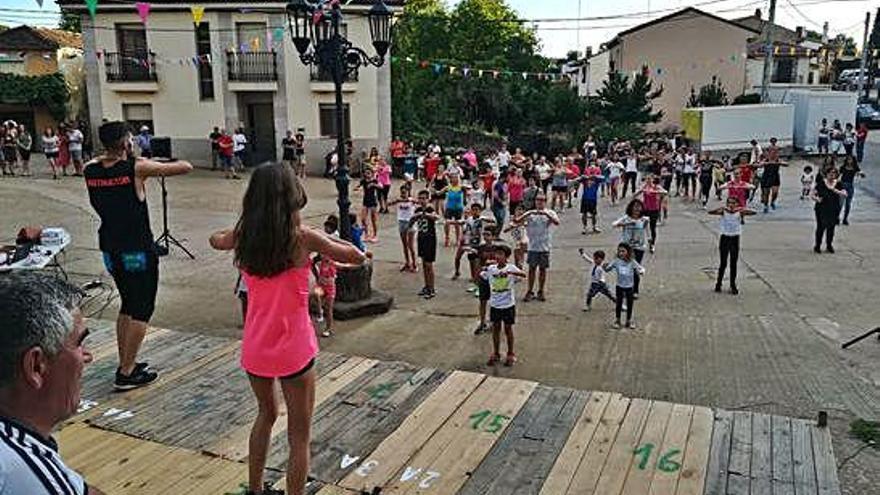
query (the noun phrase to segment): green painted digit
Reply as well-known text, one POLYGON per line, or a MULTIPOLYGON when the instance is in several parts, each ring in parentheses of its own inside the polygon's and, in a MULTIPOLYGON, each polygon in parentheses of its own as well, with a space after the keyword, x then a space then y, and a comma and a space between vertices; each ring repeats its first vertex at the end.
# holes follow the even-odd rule
POLYGON ((491 415, 491 411, 487 410, 484 410, 473 414, 468 418, 472 420, 472 429, 477 430, 484 421, 491 415))
POLYGON ((681 453, 681 450, 677 449, 670 449, 666 454, 662 456, 658 462, 657 467, 658 470, 668 473, 672 473, 678 471, 681 467, 680 463, 672 459, 675 456, 681 453))
POLYGON ((496 414, 485 430, 486 432, 491 433, 496 433, 501 430, 505 421, 511 418, 500 414, 496 414))
POLYGON ((653 443, 648 443, 641 446, 634 450, 634 454, 641 457, 641 458, 637 466, 640 470, 646 469, 650 457, 652 452, 655 447, 653 443))

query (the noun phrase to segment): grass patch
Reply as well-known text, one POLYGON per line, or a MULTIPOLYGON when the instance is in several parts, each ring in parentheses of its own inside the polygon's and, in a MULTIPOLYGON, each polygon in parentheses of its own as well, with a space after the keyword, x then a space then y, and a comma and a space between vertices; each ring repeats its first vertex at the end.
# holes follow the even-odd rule
POLYGON ((850 424, 850 432, 851 436, 871 445, 876 449, 880 449, 880 422, 857 419, 850 424))

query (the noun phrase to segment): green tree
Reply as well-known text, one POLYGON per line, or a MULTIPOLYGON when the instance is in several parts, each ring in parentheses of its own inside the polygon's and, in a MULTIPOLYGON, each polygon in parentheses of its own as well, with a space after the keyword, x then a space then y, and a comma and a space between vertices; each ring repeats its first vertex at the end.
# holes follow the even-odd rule
POLYGON ((691 92, 687 105, 689 107, 706 107, 725 106, 730 104, 728 96, 717 76, 713 76, 711 82, 708 84, 701 86, 698 93, 697 93, 692 85, 691 92))
POLYGON ((601 140, 609 140, 613 138, 638 139, 643 135, 645 124, 660 122, 663 116, 663 111, 653 111, 652 101, 662 95, 662 87, 655 89, 647 71, 643 69, 630 81, 629 77, 618 72, 609 72, 608 79, 604 82, 595 99, 591 100, 589 109, 593 127, 601 140))
POLYGON ((521 72, 552 72, 551 61, 539 55, 539 42, 534 30, 523 26, 516 13, 502 0, 462 0, 453 8, 447 8, 441 0, 410 0, 405 5, 404 12, 396 26, 394 54, 396 61, 392 68, 392 114, 395 134, 416 138, 436 135, 454 129, 497 135, 512 136, 539 131, 564 133, 577 132, 585 117, 585 105, 566 84, 520 77, 521 72), (492 69, 501 69, 514 73, 493 75, 492 69), (450 65, 456 68, 455 74, 448 73, 450 65))
POLYGON ((59 29, 79 33, 82 31, 81 18, 78 13, 66 11, 62 11, 58 27, 59 29))

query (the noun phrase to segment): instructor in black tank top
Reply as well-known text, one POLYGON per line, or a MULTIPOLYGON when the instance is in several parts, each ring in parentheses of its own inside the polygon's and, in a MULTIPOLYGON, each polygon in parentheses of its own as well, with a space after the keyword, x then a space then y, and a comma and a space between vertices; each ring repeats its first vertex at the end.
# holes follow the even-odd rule
POLYGON ((119 359, 114 385, 117 390, 129 390, 152 383, 159 375, 145 363, 136 363, 137 355, 153 313, 158 285, 158 261, 151 229, 145 187, 148 178, 186 174, 192 170, 191 164, 181 161, 163 163, 131 156, 130 132, 124 122, 107 122, 99 128, 99 138, 104 148, 104 154, 86 165, 84 174, 91 204, 101 219, 98 235, 105 266, 113 278, 121 299, 121 305, 117 323, 119 359))

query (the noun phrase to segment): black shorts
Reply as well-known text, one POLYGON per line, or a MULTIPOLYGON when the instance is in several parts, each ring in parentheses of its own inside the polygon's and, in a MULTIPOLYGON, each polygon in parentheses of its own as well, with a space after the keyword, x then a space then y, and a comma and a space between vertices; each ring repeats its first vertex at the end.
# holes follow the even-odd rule
POLYGON ((426 263, 432 263, 436 261, 437 243, 436 236, 427 236, 419 235, 417 238, 417 255, 426 263))
POLYGON ((489 321, 493 323, 497 323, 502 322, 508 325, 515 325, 516 313, 515 306, 510 306, 512 307, 502 309, 490 307, 489 321))
MULTIPOLYGON (((279 377, 277 379, 284 380, 292 380, 300 377, 305 374, 309 371, 314 368, 315 362, 315 358, 312 358, 303 368, 295 372, 285 376, 279 377)), ((272 377, 265 377, 248 372, 247 374, 252 377, 259 378, 274 378, 272 377)))
POLYGON ((292 161, 296 159, 295 155, 294 150, 290 149, 284 149, 283 154, 283 158, 281 158, 285 161, 292 161))
POLYGON ((479 299, 481 301, 488 301, 491 295, 490 286, 488 280, 481 278, 477 282, 479 299))
POLYGON ((113 278, 121 298, 120 314, 129 316, 136 321, 148 323, 153 315, 158 287, 158 256, 152 252, 138 252, 108 253, 104 252, 104 259, 105 266, 113 278))
POLYGON ((24 161, 29 161, 30 159, 31 152, 32 151, 19 148, 19 152, 21 160, 24 161))
POLYGON ((581 204, 580 210, 582 214, 597 215, 597 201, 582 199, 581 204))
POLYGON ((445 219, 450 220, 461 220, 463 216, 463 209, 454 208, 446 208, 444 215, 445 219))
POLYGON ((780 176, 777 174, 764 174, 761 178, 761 186, 766 189, 773 187, 779 187, 781 184, 780 176))
POLYGON ((557 192, 567 192, 568 190, 568 186, 557 186, 555 185, 551 187, 552 191, 557 192))
POLYGON ((58 157, 58 151, 48 151, 50 152, 45 152, 45 157, 48 159, 54 159, 58 157))

